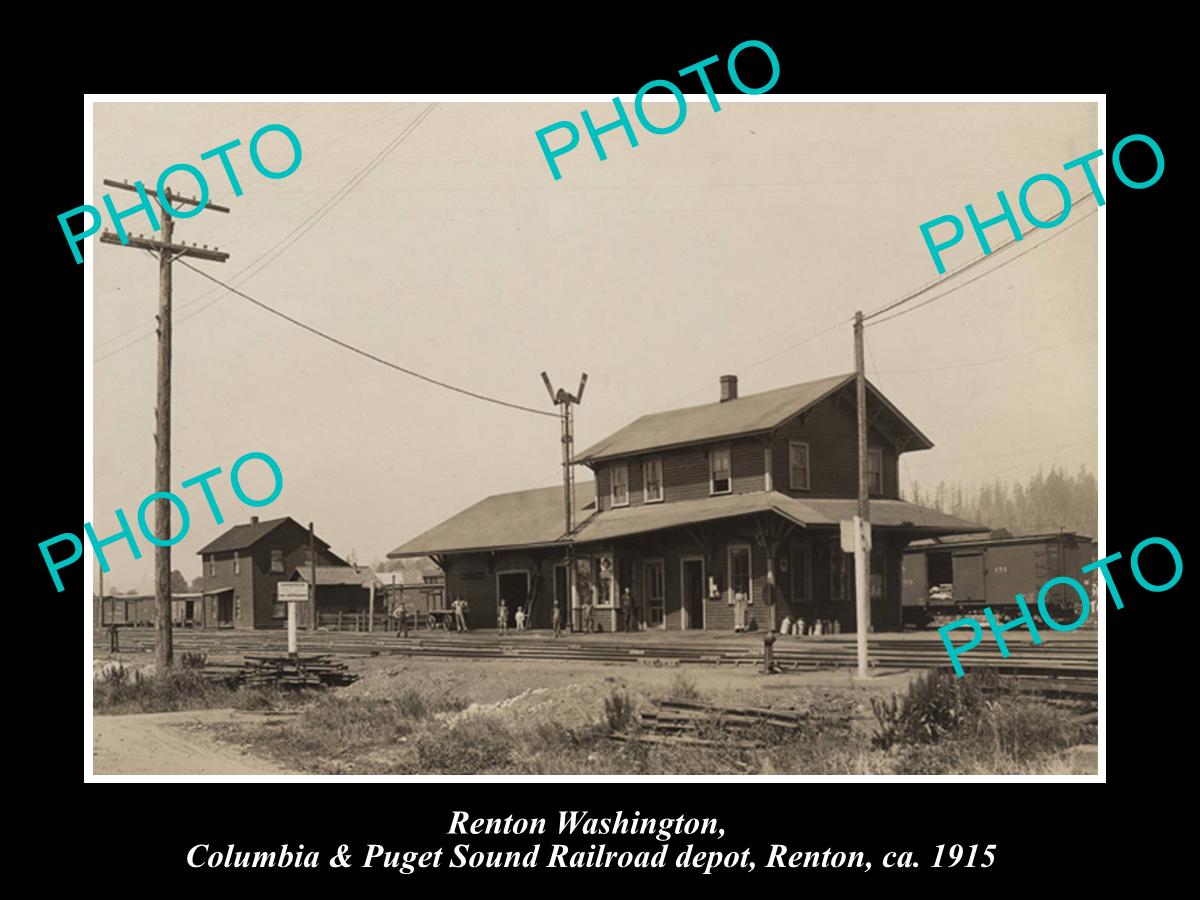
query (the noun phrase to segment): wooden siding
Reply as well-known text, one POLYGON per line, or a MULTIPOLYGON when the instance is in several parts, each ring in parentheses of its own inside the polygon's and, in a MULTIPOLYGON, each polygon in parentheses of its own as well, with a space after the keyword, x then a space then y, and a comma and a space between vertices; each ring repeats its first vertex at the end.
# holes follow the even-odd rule
MULTIPOLYGON (((708 545, 706 553, 686 531, 675 529, 604 545, 578 545, 577 556, 612 555, 614 562, 613 598, 617 598, 626 586, 632 587, 638 623, 647 622, 645 563, 652 560, 663 562, 665 630, 680 630, 683 625, 682 606, 681 559, 692 557, 705 557, 706 594, 703 604, 703 628, 714 631, 731 631, 735 620, 728 581, 728 550, 731 545, 748 545, 751 550, 751 599, 748 620, 752 628, 765 631, 771 618, 764 597, 767 574, 767 550, 756 543, 757 530, 751 518, 707 526, 708 545), (707 577, 715 577, 722 590, 718 598, 707 597, 707 577)), ((778 593, 775 626, 785 618, 838 620, 843 631, 852 631, 855 625, 852 558, 840 552, 836 528, 813 528, 810 533, 794 534, 778 548, 774 565, 778 593), (807 548, 811 588, 802 599, 793 588, 793 556, 807 548), (842 600, 832 600, 830 579, 833 554, 844 556, 845 589, 842 600)), ((529 627, 548 630, 554 587, 554 568, 563 558, 555 552, 538 554, 518 553, 459 555, 447 562, 447 598, 466 597, 469 606, 468 621, 470 628, 490 630, 496 628, 496 572, 524 571, 542 578, 529 627)), ((876 558, 884 563, 884 597, 872 601, 872 628, 878 632, 900 628, 901 553, 910 535, 878 534, 876 558)), ((619 629, 619 601, 610 606, 594 608, 594 621, 605 634, 619 629)), ((579 613, 562 604, 564 631, 570 622, 579 623, 579 613)), ((509 597, 510 628, 517 603, 509 597)))
MULTIPOLYGON (((853 408, 831 397, 779 428, 768 446, 761 437, 749 437, 624 458, 621 462, 628 466, 629 506, 643 504, 643 461, 655 455, 662 459, 665 502, 708 498, 710 494, 709 451, 722 445, 731 447, 732 493, 766 490, 766 449, 769 445, 772 489, 800 498, 852 498, 857 496, 857 427, 853 408), (789 449, 789 440, 803 441, 809 445, 809 489, 790 488, 789 449)), ((869 448, 881 450, 883 462, 883 492, 872 493, 873 498, 900 499, 897 448, 883 432, 873 427, 869 433, 869 448)), ((595 472, 600 509, 611 509, 611 462, 599 464, 595 472)))
MULTIPOLYGON (((232 588, 234 593, 232 626, 236 628, 286 628, 286 617, 277 618, 273 616, 277 582, 288 579, 295 569, 307 565, 308 530, 294 523, 285 523, 265 536, 254 546, 236 551, 240 560, 239 573, 234 575, 234 551, 202 555, 202 591, 206 593, 232 588), (275 548, 283 551, 283 572, 271 572, 271 553, 275 548), (209 561, 216 562, 216 576, 209 576, 209 561)), ((204 605, 204 622, 207 627, 218 627, 216 598, 209 598, 204 605)), ((339 564, 338 560, 329 555, 318 542, 316 553, 318 566, 339 564)), ((308 628, 310 613, 309 604, 305 604, 300 625, 308 628)))
MULTIPOLYGON (((780 428, 772 445, 772 460, 774 489, 792 496, 821 498, 857 496, 857 425, 853 409, 830 398, 780 428), (809 490, 791 489, 789 443, 792 439, 809 444, 809 490)), ((899 499, 898 460, 895 448, 877 428, 868 432, 868 446, 883 452, 883 493, 871 495, 886 499, 899 499)))
MULTIPOLYGON (((554 586, 554 566, 563 561, 562 553, 502 553, 494 556, 479 554, 466 554, 454 556, 447 561, 446 582, 446 605, 461 596, 468 602, 467 623, 470 629, 496 629, 498 602, 496 573, 526 572, 531 590, 534 586, 535 576, 540 576, 531 617, 528 622, 528 627, 541 629, 550 628, 554 586)), ((527 606, 527 598, 514 599, 506 596, 508 602, 509 628, 515 628, 514 616, 517 606, 527 606)), ((565 623, 567 610, 564 604, 563 609, 565 623)))

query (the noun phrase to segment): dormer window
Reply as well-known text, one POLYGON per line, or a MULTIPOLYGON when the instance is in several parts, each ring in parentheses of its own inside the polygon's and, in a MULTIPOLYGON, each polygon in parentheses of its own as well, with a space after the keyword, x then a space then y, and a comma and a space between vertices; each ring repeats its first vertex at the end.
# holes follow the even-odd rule
POLYGON ((868 449, 867 481, 869 493, 883 494, 883 457, 882 450, 868 449))
POLYGON ((729 447, 711 449, 709 456, 710 466, 710 494, 723 494, 730 493, 732 488, 731 475, 731 456, 729 447))
POLYGON ((611 493, 612 503, 614 507, 629 505, 628 470, 627 464, 619 464, 611 467, 611 493))

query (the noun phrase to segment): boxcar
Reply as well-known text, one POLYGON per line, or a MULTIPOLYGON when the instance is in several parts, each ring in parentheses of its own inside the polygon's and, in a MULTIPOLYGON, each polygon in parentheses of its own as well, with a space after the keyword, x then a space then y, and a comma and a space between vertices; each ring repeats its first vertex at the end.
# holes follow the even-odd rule
MULTIPOLYGON (((913 542, 904 552, 902 571, 902 601, 905 624, 921 627, 966 615, 982 614, 983 607, 989 607, 1001 620, 1019 615, 1016 597, 1020 593, 1035 615, 1038 592, 1047 581, 1060 576, 1072 577, 1084 584, 1093 600, 1095 596, 1095 573, 1081 574, 1082 566, 1096 559, 1097 545, 1090 538, 1070 531, 1018 536, 998 534, 983 538, 976 535, 913 542)), ((1055 585, 1046 596, 1048 611, 1060 622, 1072 622, 1078 614, 1079 597, 1069 585, 1055 585)))

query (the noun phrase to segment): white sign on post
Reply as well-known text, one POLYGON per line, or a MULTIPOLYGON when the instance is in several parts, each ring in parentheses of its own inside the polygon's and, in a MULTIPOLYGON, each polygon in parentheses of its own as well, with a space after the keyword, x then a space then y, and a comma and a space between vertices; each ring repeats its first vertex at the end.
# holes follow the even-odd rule
POLYGON ((288 650, 289 655, 294 656, 298 653, 297 642, 297 620, 296 603, 309 601, 309 586, 307 582, 301 581, 282 581, 277 583, 277 601, 288 604, 287 608, 288 614, 287 618, 288 650))
MULTIPOLYGON (((840 521, 840 539, 841 549, 847 553, 855 552, 855 544, 854 535, 855 523, 860 521, 857 516, 852 519, 840 521)), ((868 552, 872 549, 871 523, 867 521, 862 523, 864 547, 868 552)))
POLYGON ((307 582, 301 581, 287 581, 277 583, 277 602, 306 602, 309 598, 307 582))

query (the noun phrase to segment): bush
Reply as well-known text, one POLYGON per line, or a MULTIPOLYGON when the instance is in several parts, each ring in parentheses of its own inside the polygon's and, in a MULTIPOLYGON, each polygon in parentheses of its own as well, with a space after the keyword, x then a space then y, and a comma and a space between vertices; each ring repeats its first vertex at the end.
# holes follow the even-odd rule
POLYGON ((985 707, 985 691, 995 679, 994 674, 970 673, 959 679, 949 672, 936 671, 924 673, 912 682, 904 696, 894 695, 887 701, 874 698, 870 702, 880 729, 872 740, 872 745, 881 749, 888 749, 897 744, 919 744, 934 743, 968 725, 975 723, 985 707))
POLYGON ((701 695, 697 688, 695 679, 691 675, 680 672, 675 675, 670 686, 669 696, 674 699, 687 700, 697 700, 701 695))
POLYGON ((606 721, 610 730, 619 732, 624 731, 634 722, 634 704, 626 691, 614 689, 610 696, 604 699, 606 721))

